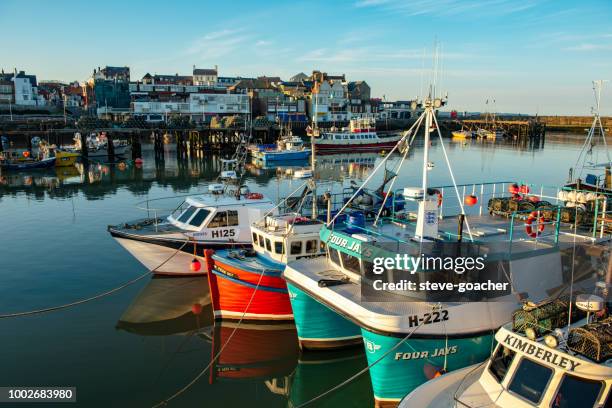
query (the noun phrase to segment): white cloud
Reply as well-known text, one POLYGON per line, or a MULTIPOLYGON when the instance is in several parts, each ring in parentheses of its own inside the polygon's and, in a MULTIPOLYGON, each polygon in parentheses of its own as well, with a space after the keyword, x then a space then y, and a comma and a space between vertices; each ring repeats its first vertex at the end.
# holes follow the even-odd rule
POLYGON ((226 29, 212 32, 194 40, 191 44, 184 52, 187 54, 203 60, 218 58, 231 53, 250 39, 250 36, 245 33, 243 29, 226 29))

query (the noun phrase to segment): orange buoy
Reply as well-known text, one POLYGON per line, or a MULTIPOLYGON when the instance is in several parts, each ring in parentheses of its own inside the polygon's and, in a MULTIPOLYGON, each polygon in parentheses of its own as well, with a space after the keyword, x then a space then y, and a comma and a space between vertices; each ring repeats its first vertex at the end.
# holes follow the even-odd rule
POLYGON ((540 201, 540 198, 536 196, 531 196, 527 199, 533 203, 536 203, 540 201))
POLYGON ((24 151, 23 154, 24 157, 27 158, 30 156, 30 152, 28 151, 24 151))
POLYGON ((474 195, 469 195, 465 197, 464 201, 466 205, 471 206, 472 206, 478 203, 478 198, 474 195))
POLYGON ((523 194, 528 194, 530 192, 530 188, 526 185, 521 185, 519 189, 519 192, 523 194))
POLYGON ((201 268, 201 264, 197 258, 194 258, 191 262, 190 266, 190 270, 193 272, 198 272, 201 268))
POLYGON ((515 182, 508 187, 508 192, 514 195, 519 193, 519 187, 515 182))
POLYGON ((196 303, 192 305, 192 313, 196 315, 200 315, 202 312, 203 308, 201 304, 197 303, 196 303))

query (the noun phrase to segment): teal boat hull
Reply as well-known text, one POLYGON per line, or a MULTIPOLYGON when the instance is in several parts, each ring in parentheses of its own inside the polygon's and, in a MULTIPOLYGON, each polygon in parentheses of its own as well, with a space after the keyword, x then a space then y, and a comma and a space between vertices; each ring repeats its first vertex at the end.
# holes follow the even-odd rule
POLYGON ((356 324, 341 316, 315 300, 306 293, 288 282, 287 286, 301 348, 310 349, 336 349, 349 346, 361 344, 361 330, 356 324))
POLYGON ((446 371, 456 370, 483 361, 489 357, 494 345, 494 334, 479 334, 471 337, 459 338, 419 338, 409 339, 398 345, 404 337, 396 337, 372 332, 361 328, 368 365, 372 365, 384 355, 382 359, 370 368, 372 386, 377 406, 395 405, 405 396, 419 386, 435 376, 445 367, 445 357, 447 358, 446 365, 446 371))

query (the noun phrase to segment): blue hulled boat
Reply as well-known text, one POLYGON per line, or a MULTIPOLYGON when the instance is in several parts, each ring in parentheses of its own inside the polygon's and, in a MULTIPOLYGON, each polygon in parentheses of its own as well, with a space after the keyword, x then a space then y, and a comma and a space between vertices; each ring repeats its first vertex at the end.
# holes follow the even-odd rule
POLYGON ((29 170, 44 169, 49 168, 55 166, 56 158, 54 157, 51 157, 40 160, 6 160, 0 161, 0 169, 8 171, 24 171, 29 170))
POLYGON ((306 147, 300 137, 291 135, 280 138, 276 145, 262 145, 254 147, 251 151, 253 157, 266 163, 275 162, 282 162, 300 160, 305 160, 309 158, 311 153, 311 149, 306 147))

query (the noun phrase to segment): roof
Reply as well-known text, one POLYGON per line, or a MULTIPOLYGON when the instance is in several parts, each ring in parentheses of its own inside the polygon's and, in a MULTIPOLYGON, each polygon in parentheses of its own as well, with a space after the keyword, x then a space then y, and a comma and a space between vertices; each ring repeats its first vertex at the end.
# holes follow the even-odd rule
POLYGON ((217 75, 217 70, 215 69, 202 69, 194 68, 193 71, 193 75, 217 75))

